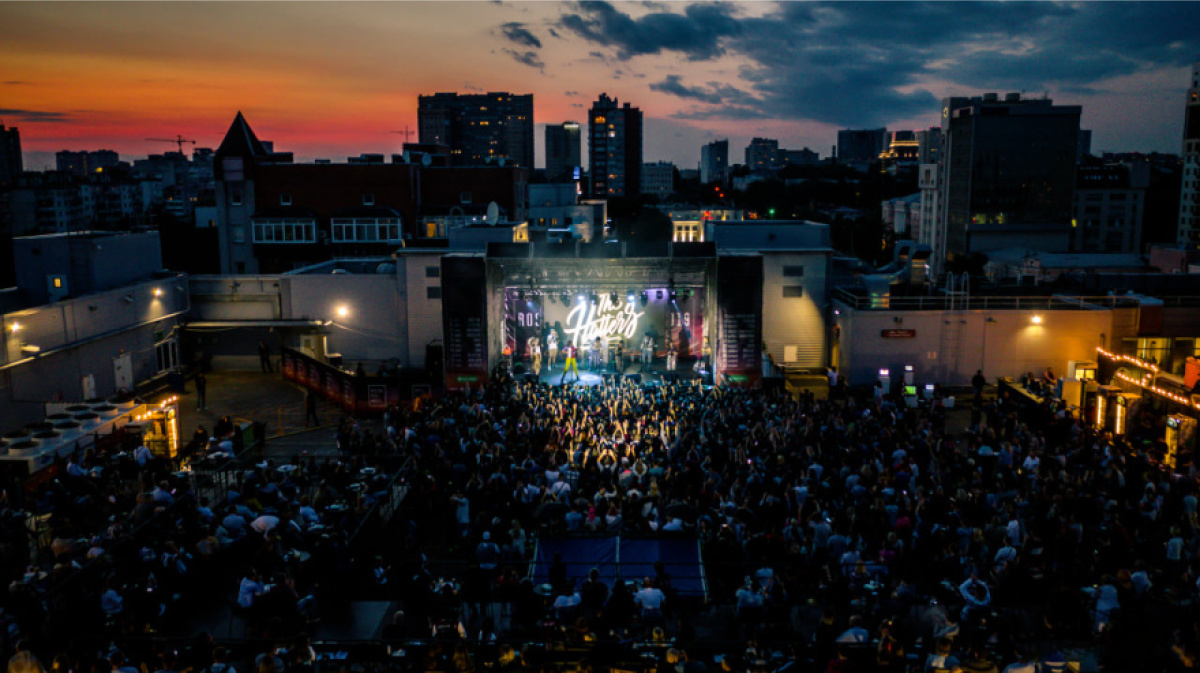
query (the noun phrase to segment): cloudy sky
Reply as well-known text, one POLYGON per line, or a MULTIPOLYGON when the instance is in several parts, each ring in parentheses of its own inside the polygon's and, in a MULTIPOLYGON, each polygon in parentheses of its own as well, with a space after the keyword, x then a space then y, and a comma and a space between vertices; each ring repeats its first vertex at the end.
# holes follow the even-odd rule
POLYGON ((1016 91, 1083 106, 1083 126, 1094 130, 1093 150, 1180 151, 1184 91, 1190 63, 1200 58, 1200 3, 917 3, 431 2, 383 3, 30 3, 0 2, 0 123, 19 127, 30 167, 44 167, 56 150, 111 148, 131 157, 173 148, 143 138, 183 136, 214 147, 240 109, 260 136, 303 159, 398 151, 406 126, 415 130, 417 95, 441 91, 534 93, 537 124, 586 119, 586 110, 601 91, 642 108, 646 117, 646 158, 695 167, 702 142, 728 136, 735 163, 751 136, 775 137, 787 148, 811 147, 826 156, 839 128, 923 128, 937 123, 940 97, 1016 91))

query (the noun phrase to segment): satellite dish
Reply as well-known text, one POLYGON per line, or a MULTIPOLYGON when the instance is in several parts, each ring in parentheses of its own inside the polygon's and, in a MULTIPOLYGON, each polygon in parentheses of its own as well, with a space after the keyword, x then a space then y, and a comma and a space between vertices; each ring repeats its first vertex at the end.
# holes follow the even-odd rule
POLYGON ((496 202, 493 201, 488 204, 485 221, 491 224, 497 223, 499 219, 499 208, 496 202))
POLYGON ((425 167, 429 167, 431 164, 431 158, 429 154, 423 154, 421 160, 422 165, 425 167))

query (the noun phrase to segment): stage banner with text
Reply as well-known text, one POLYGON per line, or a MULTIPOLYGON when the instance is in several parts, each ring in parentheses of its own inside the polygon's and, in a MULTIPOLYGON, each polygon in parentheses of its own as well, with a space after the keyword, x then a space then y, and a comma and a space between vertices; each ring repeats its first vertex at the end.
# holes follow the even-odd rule
POLYGON ((719 385, 742 386, 756 386, 760 384, 762 373, 762 307, 763 273, 762 258, 755 256, 721 256, 717 263, 717 334, 718 341, 716 374, 719 385))
POLYGON ((444 256, 441 260, 443 329, 444 333, 444 363, 445 383, 447 390, 475 387, 486 382, 488 371, 487 342, 487 283, 485 261, 482 257, 466 257, 444 256))
POLYGON ((514 362, 527 361, 530 356, 528 350, 530 338, 537 337, 544 348, 542 296, 513 288, 507 288, 505 294, 505 348, 509 349, 514 362))

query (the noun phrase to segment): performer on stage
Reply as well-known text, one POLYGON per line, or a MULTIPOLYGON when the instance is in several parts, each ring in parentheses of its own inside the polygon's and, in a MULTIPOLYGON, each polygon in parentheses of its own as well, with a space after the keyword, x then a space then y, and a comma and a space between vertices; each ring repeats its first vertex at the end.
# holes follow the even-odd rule
POLYGON ((576 361, 577 349, 573 342, 568 342, 566 346, 563 350, 565 359, 564 364, 564 369, 562 377, 560 380, 560 385, 565 383, 566 374, 570 371, 574 373, 576 382, 580 380, 579 374, 576 361))
POLYGON ((642 362, 647 368, 651 363, 653 358, 654 346, 654 340, 648 332, 642 340, 641 351, 642 362))
POLYGON ((669 339, 667 344, 666 359, 666 371, 671 372, 675 372, 677 361, 677 347, 674 339, 669 339))
POLYGON ((551 328, 547 337, 547 345, 548 365, 551 369, 555 366, 559 349, 557 330, 551 328))
POLYGON ((621 337, 617 337, 616 342, 614 358, 614 371, 619 374, 624 373, 625 363, 625 340, 621 337))
POLYGON ((593 371, 599 371, 603 365, 603 351, 604 347, 601 339, 598 335, 592 342, 590 357, 590 363, 589 368, 593 371))
POLYGON ((534 375, 540 378, 540 371, 542 364, 542 350, 537 338, 533 337, 531 340, 531 344, 529 349, 531 360, 531 367, 534 375))

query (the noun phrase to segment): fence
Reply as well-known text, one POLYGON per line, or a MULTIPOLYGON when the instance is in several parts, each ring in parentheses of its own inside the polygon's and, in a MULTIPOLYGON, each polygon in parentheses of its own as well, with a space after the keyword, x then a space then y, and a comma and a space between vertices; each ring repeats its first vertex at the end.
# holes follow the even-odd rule
POLYGON ((838 288, 832 293, 835 299, 856 310, 1020 310, 1087 310, 1125 308, 1134 308, 1141 305, 1137 298, 1122 296, 1017 296, 960 295, 902 296, 885 295, 873 297, 859 294, 844 288, 838 288))

